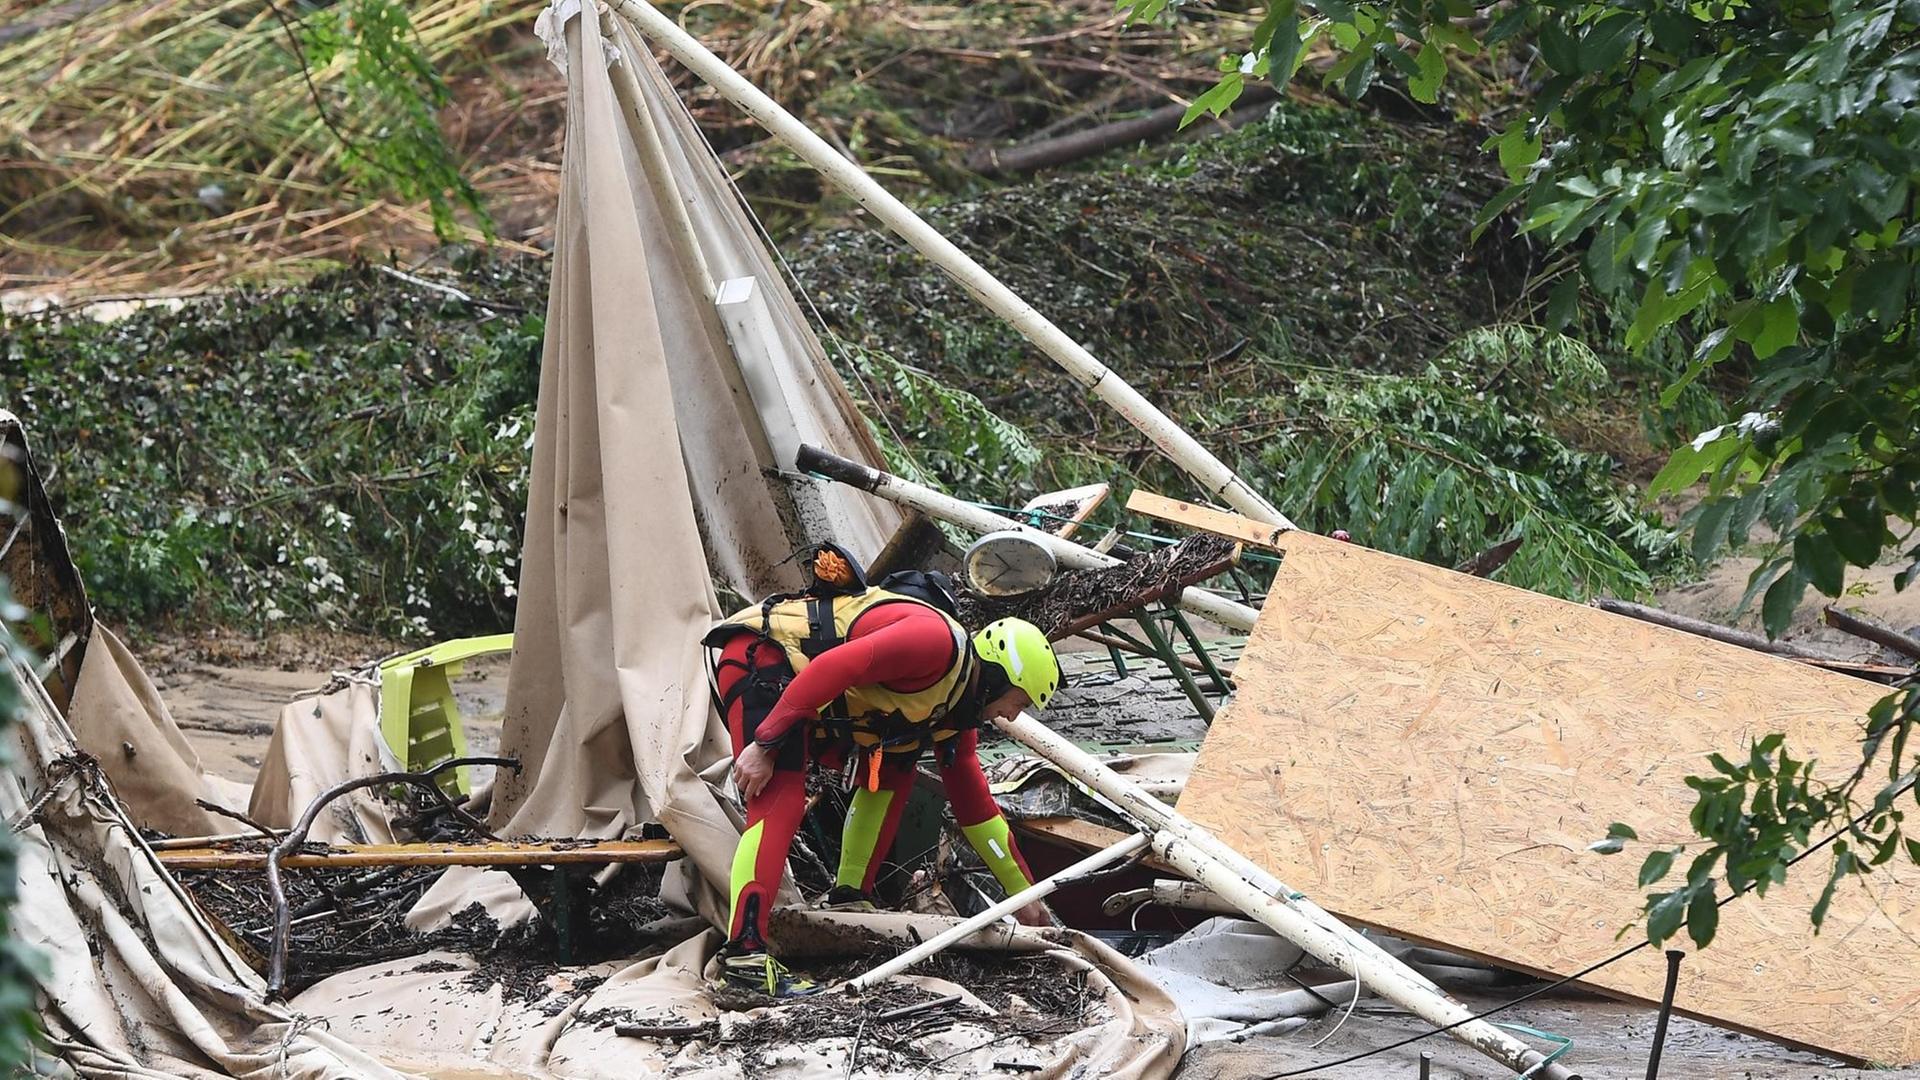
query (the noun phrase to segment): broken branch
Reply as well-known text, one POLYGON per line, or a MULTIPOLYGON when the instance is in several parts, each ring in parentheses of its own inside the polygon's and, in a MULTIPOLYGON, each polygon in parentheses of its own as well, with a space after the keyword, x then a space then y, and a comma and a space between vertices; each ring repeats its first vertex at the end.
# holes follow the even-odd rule
POLYGON ((1912 659, 1920 660, 1920 640, 1911 636, 1840 610, 1832 606, 1824 608, 1823 617, 1828 625, 1854 636, 1874 643, 1912 659))

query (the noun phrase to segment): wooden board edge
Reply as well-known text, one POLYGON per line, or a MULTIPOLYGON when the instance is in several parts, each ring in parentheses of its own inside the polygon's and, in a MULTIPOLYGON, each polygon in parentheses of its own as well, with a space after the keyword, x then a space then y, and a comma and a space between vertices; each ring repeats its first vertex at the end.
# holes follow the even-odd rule
POLYGON ((1260 547, 1276 550, 1281 537, 1299 530, 1265 524, 1239 515, 1171 498, 1137 488, 1129 497, 1125 505, 1128 511, 1158 520, 1233 539, 1260 547))
MULTIPOLYGON (((648 840, 559 849, 542 846, 470 847, 429 844, 408 844, 349 846, 327 853, 303 853, 286 856, 280 864, 289 869, 400 866, 534 866, 576 864, 655 863, 674 861, 685 856, 681 845, 669 840, 648 840)), ((199 848, 156 851, 161 863, 170 870, 263 870, 266 865, 266 852, 199 848)))

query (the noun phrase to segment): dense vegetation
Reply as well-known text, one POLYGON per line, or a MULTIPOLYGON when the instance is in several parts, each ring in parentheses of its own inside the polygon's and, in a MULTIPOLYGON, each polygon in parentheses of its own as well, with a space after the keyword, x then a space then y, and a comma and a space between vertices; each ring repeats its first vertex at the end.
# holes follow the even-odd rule
MULTIPOLYGON (((1152 397, 1303 524, 1432 561, 1459 562, 1516 533, 1527 537, 1506 579, 1564 596, 1640 592, 1681 557, 1657 522, 1638 509, 1622 475, 1668 430, 1646 408, 1673 372, 1652 359, 1613 362, 1535 324, 1527 286, 1535 255, 1508 232, 1469 242, 1474 215, 1502 182, 1477 161, 1476 140, 1455 128, 1391 122, 1338 108, 1283 104, 1267 119, 1179 154, 1114 172, 1069 176, 931 208, 930 220, 989 254, 988 265, 1152 397)), ((841 230, 807 238, 797 250, 798 276, 840 336, 867 349, 888 351, 946 384, 976 389, 988 406, 1018 423, 1047 452, 1035 471, 1003 477, 1045 488, 1113 477, 1112 462, 1159 490, 1184 491, 1186 482, 1119 419, 1093 401, 943 275, 882 234, 841 230)), ((936 448, 967 435, 910 423, 895 438, 936 448)), ((966 491, 993 479, 961 467, 942 479, 966 491)), ((1712 397, 1698 389, 1680 404, 1700 416, 1712 397)))
MULTIPOLYGON (((1472 140, 1328 108, 1287 105, 1267 121, 1144 165, 1079 175, 936 207, 933 218, 991 255, 990 263, 1230 458, 1302 522, 1425 559, 1458 562, 1515 533, 1526 537, 1505 578, 1565 595, 1642 590, 1679 555, 1640 508, 1621 466, 1649 456, 1641 412, 1665 372, 1617 365, 1525 321, 1529 250, 1508 234, 1468 245, 1472 215, 1498 182, 1472 173, 1472 140)), ((30 419, 59 472, 54 486, 97 600, 113 619, 324 623, 414 635, 496 629, 509 622, 544 299, 544 267, 535 261, 474 260, 460 269, 471 303, 364 266, 324 275, 300 287, 244 291, 102 325, 78 315, 21 320, 0 344, 0 400, 30 419)), ((798 245, 798 274, 834 331, 828 342, 904 468, 988 502, 1014 501, 1048 487, 1102 478, 1186 490, 1146 446, 938 273, 872 232, 835 229, 798 245)))
MULTIPOLYGON (((1525 230, 1564 252, 1553 308, 1571 314, 1582 291, 1599 298, 1623 347, 1640 354, 1690 358, 1665 395, 1674 401, 1697 376, 1731 365, 1752 376, 1719 423, 1678 449, 1655 483, 1656 490, 1678 491, 1705 480, 1708 496, 1689 517, 1695 554, 1705 559, 1765 521, 1777 538, 1749 582, 1770 634, 1784 631, 1808 586, 1838 598, 1850 567, 1873 566, 1885 553, 1906 561, 1896 589, 1920 575, 1920 527, 1920 312, 1908 299, 1920 284, 1920 237, 1914 184, 1920 162, 1920 4, 1910 0, 1783 0, 1778 3, 1540 0, 1489 7, 1410 0, 1364 3, 1271 1, 1244 57, 1193 111, 1226 108, 1251 77, 1293 78, 1307 42, 1330 36, 1341 55, 1323 76, 1356 99, 1383 73, 1398 72, 1413 98, 1437 103, 1452 65, 1487 50, 1537 59, 1543 68, 1518 117, 1490 142, 1513 181, 1488 208, 1521 207, 1525 230)), ((1920 863, 1920 840, 1903 830, 1905 803, 1920 806, 1919 686, 1883 698, 1863 723, 1860 759, 1825 777, 1776 733, 1712 761, 1713 774, 1689 778, 1699 797, 1691 823, 1705 843, 1653 850, 1642 865, 1648 936, 1660 942, 1685 928, 1700 947, 1714 939, 1722 893, 1764 892, 1804 856, 1832 843, 1827 889, 1810 914, 1819 926, 1839 883, 1899 857, 1920 863), (1684 883, 1667 885, 1678 856, 1689 854, 1684 883)), ((1137 18, 1172 15, 1165 0, 1125 0, 1137 18)), ((1622 822, 1601 848, 1616 851, 1634 830, 1622 822)))
POLYGON ((473 261, 462 276, 472 303, 362 266, 323 275, 298 288, 244 289, 170 310, 160 306, 105 324, 80 314, 23 320, 0 339, 0 401, 27 420, 55 473, 52 485, 94 600, 109 618, 128 623, 235 621, 262 629, 288 621, 408 633, 500 628, 510 623, 543 322, 545 267, 536 261, 473 261))

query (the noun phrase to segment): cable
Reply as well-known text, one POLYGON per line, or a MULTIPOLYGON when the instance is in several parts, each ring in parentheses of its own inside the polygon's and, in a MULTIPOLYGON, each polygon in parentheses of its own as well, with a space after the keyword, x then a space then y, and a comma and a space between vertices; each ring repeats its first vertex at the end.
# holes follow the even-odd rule
MULTIPOLYGON (((1644 939, 1589 966, 1499 1005, 1444 1026, 1411 1036, 1383 1046, 1305 1068, 1267 1075, 1259 1080, 1284 1080, 1342 1066, 1415 1043, 1497 1014, 1583 978, 1653 944, 1652 939, 1644 939)), ((1869 811, 1850 820, 1845 828, 1838 829, 1791 859, 1785 864, 1790 868, 1849 833, 1857 825, 1874 815, 1869 811)), ((1752 890, 1751 886, 1716 902, 1716 908, 1723 907, 1752 890)), ((1558 1053, 1564 1053, 1567 1047, 1563 1046, 1558 1053)))
POLYGON ((1354 990, 1345 1012, 1329 1031, 1308 1048, 1313 1049, 1332 1039, 1352 1016, 1364 991, 1360 977, 1357 951, 1352 957, 1354 964, 1354 990))

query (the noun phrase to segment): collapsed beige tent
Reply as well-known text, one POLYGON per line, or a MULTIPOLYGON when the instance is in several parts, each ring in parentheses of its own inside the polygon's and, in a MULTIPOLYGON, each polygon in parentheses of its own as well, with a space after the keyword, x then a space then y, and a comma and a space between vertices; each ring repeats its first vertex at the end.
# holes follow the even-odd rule
POLYGON ((146 816, 190 825, 200 778, 190 753, 125 647, 93 622, 58 523, 53 517, 17 417, 0 410, 0 496, 25 509, 16 521, 0 515, 0 568, 20 598, 45 619, 23 643, 41 656, 39 671, 27 669, 19 651, 0 639, 0 665, 25 699, 0 780, 0 811, 19 846, 19 899, 12 913, 18 940, 45 958, 51 976, 42 987, 40 1013, 47 1047, 81 1075, 92 1077, 386 1077, 394 1073, 266 997, 264 982, 222 941, 141 838, 142 822, 128 808, 136 800, 146 816), (84 722, 70 725, 62 707, 84 722))

